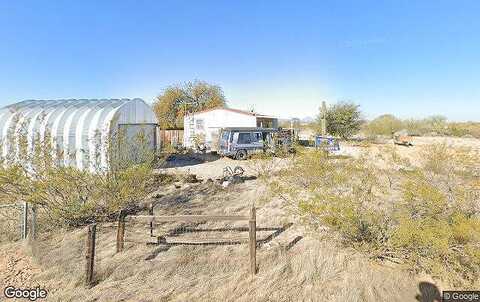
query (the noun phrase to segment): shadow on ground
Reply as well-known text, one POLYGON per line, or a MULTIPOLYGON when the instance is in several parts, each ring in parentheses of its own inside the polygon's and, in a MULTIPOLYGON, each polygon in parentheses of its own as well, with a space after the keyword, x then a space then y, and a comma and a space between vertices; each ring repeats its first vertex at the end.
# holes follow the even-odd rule
POLYGON ((174 168, 190 166, 196 165, 208 162, 212 162, 220 159, 221 158, 218 154, 212 153, 208 153, 204 154, 200 153, 196 154, 190 153, 192 154, 173 154, 168 156, 165 160, 165 162, 160 165, 159 168, 174 168))
POLYGON ((420 294, 416 296, 416 300, 422 302, 441 302, 442 300, 441 294, 439 288, 438 290, 437 286, 431 283, 427 282, 420 282, 418 287, 419 287, 420 294))

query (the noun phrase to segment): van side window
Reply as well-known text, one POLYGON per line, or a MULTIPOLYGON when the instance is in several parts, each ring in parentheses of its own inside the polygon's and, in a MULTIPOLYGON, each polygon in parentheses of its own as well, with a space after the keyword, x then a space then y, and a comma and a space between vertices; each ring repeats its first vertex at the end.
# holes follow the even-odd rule
POLYGON ((252 133, 253 138, 252 141, 253 142, 261 142, 263 141, 262 134, 263 133, 255 132, 257 133, 252 133))
POLYGON ((251 142, 251 133, 239 133, 238 140, 238 144, 250 144, 251 142))

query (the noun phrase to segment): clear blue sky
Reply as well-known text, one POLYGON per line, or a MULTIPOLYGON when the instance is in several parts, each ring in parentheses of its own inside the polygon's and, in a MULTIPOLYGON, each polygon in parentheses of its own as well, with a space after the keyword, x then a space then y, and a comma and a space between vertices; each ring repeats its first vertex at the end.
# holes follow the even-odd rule
POLYGON ((315 116, 322 101, 352 100, 360 104, 367 118, 384 113, 394 113, 401 117, 420 117, 435 114, 442 114, 453 120, 480 120, 480 1, 216 1, 0 1, 0 106, 26 99, 141 97, 150 103, 169 84, 195 79, 201 79, 222 86, 231 106, 243 109, 254 107, 257 111, 287 117, 315 116))

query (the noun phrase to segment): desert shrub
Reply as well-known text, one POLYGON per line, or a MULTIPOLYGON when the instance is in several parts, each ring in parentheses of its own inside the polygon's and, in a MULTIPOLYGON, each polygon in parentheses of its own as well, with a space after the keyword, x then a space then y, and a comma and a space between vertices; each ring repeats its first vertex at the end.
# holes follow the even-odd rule
POLYGON ((373 173, 373 167, 369 166, 365 158, 357 159, 332 159, 322 152, 303 151, 293 160, 291 169, 283 171, 279 179, 273 183, 273 190, 282 198, 298 208, 298 213, 308 221, 314 222, 314 226, 325 225, 339 232, 346 241, 354 243, 364 243, 371 247, 376 249, 385 238, 386 225, 389 223, 382 211, 375 203, 376 196, 381 192, 377 189, 380 185, 373 173))
POLYGON ((384 115, 380 116, 369 122, 365 124, 363 128, 363 132, 369 137, 373 137, 381 135, 382 136, 386 136, 391 137, 393 133, 403 129, 404 126, 402 121, 394 116, 389 114, 384 115))
POLYGON ((480 123, 468 122, 453 122, 448 124, 447 129, 448 135, 460 137, 467 136, 471 136, 476 138, 480 138, 480 123))
POLYGON ((394 149, 384 157, 390 167, 388 171, 373 165, 363 156, 357 159, 331 159, 318 152, 302 152, 293 162, 290 169, 286 170, 273 183, 273 191, 290 204, 309 226, 320 228, 326 227, 341 238, 343 243, 368 253, 371 257, 407 263, 413 271, 424 271, 458 286, 467 288, 478 284, 480 277, 480 204, 480 187, 478 153, 466 148, 458 149, 441 144, 426 147, 422 155, 423 161, 420 167, 412 166, 409 162, 401 158, 394 149), (395 187, 384 180, 385 173, 399 181, 395 187), (408 169, 398 169, 399 165, 408 169))
POLYGON ((147 152, 147 148, 142 147, 142 138, 140 137, 133 157, 110 157, 111 166, 107 169, 99 169, 94 172, 65 166, 59 161, 49 137, 43 140, 35 139, 32 148, 28 146, 26 134, 20 129, 18 135, 17 145, 19 149, 18 155, 2 158, 3 164, 0 164, 0 204, 14 203, 22 201, 35 205, 46 215, 50 225, 65 226, 78 226, 96 220, 107 219, 123 208, 135 208, 148 193, 153 180, 152 167, 154 155, 147 152))
POLYGON ((397 222, 390 243, 414 268, 425 270, 438 276, 450 279, 455 284, 460 285, 475 282, 480 276, 480 260, 477 253, 471 253, 480 246, 480 217, 478 177, 478 169, 477 154, 471 150, 463 148, 453 148, 442 144, 426 147, 423 156, 424 160, 421 167, 406 177, 402 186, 402 198, 393 214, 397 222))
POLYGON ((265 181, 268 177, 272 176, 275 170, 276 166, 275 158, 272 153, 260 152, 252 155, 247 163, 248 169, 252 171, 255 176, 260 178, 265 181))
POLYGON ((364 124, 361 130, 364 135, 369 138, 380 136, 391 136, 392 133, 405 129, 410 135, 420 136, 437 135, 454 136, 459 137, 470 136, 480 138, 480 124, 471 122, 448 122, 446 118, 442 116, 436 115, 421 119, 405 119, 401 120, 390 114, 384 114, 364 124))

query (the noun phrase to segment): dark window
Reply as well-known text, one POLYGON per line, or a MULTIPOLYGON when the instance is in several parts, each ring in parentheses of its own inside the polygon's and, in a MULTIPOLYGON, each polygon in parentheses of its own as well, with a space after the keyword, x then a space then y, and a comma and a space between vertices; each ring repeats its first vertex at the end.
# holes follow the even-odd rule
POLYGON ((251 143, 251 134, 249 133, 239 133, 238 142, 238 144, 247 144, 251 143))

